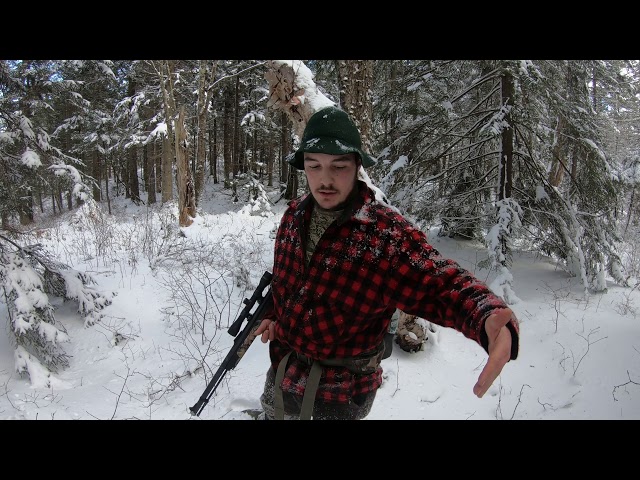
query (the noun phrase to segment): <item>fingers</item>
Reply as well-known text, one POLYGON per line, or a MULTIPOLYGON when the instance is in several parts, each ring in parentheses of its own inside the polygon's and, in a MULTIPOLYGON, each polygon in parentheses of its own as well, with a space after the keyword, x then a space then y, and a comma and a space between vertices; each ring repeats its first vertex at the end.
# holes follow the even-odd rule
POLYGON ((489 388, 493 383, 500 373, 503 365, 496 365, 490 358, 481 373, 479 377, 477 382, 473 388, 473 392, 478 398, 482 398, 489 388))
POLYGON ((474 385, 473 390, 474 394, 479 398, 482 398, 492 384, 500 373, 503 366, 496 365, 492 362, 490 358, 481 373, 476 384, 474 385))
POLYGON ((266 319, 261 322, 260 326, 256 330, 256 335, 261 335, 261 339, 262 343, 266 343, 275 339, 275 323, 270 320, 266 319))
POLYGON ((500 374, 504 366, 510 360, 511 344, 511 335, 507 327, 502 327, 494 341, 486 364, 481 373, 476 384, 474 385, 473 390, 474 394, 480 398, 486 393, 495 380, 500 374))

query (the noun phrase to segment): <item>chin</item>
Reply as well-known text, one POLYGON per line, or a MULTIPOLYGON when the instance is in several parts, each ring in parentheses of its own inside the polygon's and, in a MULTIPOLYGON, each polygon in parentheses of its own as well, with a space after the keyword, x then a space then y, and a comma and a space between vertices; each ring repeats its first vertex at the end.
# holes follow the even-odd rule
POLYGON ((314 199, 319 206, 326 210, 339 210, 343 208, 347 203, 345 198, 337 198, 329 200, 324 200, 321 195, 315 196, 314 194, 314 199))

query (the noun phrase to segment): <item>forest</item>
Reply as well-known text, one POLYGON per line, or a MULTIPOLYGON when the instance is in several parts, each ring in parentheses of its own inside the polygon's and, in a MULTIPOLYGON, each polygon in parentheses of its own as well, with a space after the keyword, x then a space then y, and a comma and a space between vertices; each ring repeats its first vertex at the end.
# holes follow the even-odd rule
MULTIPOLYGON (((305 178, 285 161, 294 152, 305 117, 305 100, 320 94, 348 111, 361 129, 364 146, 378 161, 367 172, 372 182, 384 192, 390 202, 426 230, 438 226, 438 235, 482 241, 490 252, 485 265, 506 278, 502 294, 509 300, 509 270, 513 248, 542 252, 554 260, 589 292, 603 292, 607 276, 632 289, 640 272, 640 206, 636 198, 640 180, 638 83, 640 79, 639 61, 632 60, 0 60, 0 284, 18 344, 52 364, 63 361, 50 344, 52 332, 28 327, 37 321, 53 323, 51 305, 34 303, 26 312, 18 306, 22 293, 10 272, 33 270, 40 280, 30 288, 69 297, 68 267, 37 248, 38 217, 62 215, 90 202, 111 214, 111 200, 122 196, 135 205, 178 204, 178 227, 188 227, 198 214, 206 178, 223 187, 235 202, 249 203, 258 199, 264 186, 279 188, 283 200, 293 199, 305 190, 305 178)), ((83 285, 75 296, 88 320, 111 301, 90 288, 90 281, 82 272, 74 272, 74 281, 83 285)))

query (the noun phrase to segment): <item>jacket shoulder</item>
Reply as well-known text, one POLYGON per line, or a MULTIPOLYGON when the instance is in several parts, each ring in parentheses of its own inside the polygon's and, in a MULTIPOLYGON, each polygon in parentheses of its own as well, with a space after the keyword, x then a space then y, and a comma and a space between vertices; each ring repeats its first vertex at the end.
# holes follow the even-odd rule
POLYGON ((292 210, 296 210, 300 205, 310 194, 311 193, 306 193, 298 197, 288 201, 287 204, 288 209, 292 210))
POLYGON ((404 225, 410 223, 399 211, 386 203, 376 198, 372 191, 369 191, 365 197, 362 206, 354 212, 354 217, 357 219, 365 222, 370 221, 381 221, 399 223, 404 225))
POLYGON ((378 228, 390 232, 394 238, 398 239, 403 238, 412 238, 416 240, 423 241, 427 238, 426 233, 412 221, 402 214, 399 210, 376 198, 372 193, 366 197, 362 207, 355 212, 353 218, 357 221, 367 224, 374 224, 378 228))

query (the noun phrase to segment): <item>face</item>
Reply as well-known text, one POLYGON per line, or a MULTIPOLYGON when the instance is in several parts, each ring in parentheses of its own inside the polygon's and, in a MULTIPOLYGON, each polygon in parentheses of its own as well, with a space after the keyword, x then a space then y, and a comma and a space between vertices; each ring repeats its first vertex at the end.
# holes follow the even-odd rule
POLYGON ((304 169, 311 192, 317 203, 323 208, 328 210, 340 208, 347 198, 356 184, 357 170, 356 154, 352 153, 344 155, 332 155, 320 153, 304 153, 304 169))

